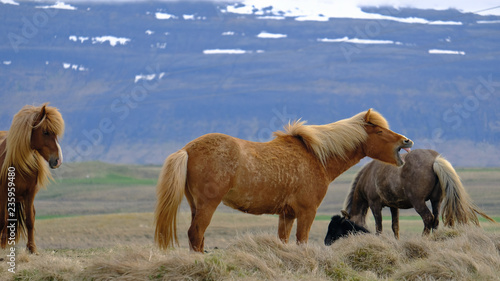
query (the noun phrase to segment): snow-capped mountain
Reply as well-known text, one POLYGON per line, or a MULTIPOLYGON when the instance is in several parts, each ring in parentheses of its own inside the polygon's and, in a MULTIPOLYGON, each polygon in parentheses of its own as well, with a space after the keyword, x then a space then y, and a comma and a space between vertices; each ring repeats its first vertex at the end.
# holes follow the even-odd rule
POLYGON ((115 162, 160 164, 167 155, 201 134, 219 132, 255 141, 266 141, 288 121, 301 118, 311 124, 329 123, 371 108, 378 110, 389 120, 392 130, 405 134, 416 142, 415 148, 435 148, 455 164, 463 166, 499 166, 499 151, 495 144, 500 141, 500 7, 489 1, 466 3, 391 1, 267 1, 253 0, 237 2, 207 1, 125 1, 121 2, 79 1, 53 2, 0 0, 0 99, 0 130, 7 130, 14 114, 25 104, 38 104, 49 101, 63 113, 68 127, 62 144, 69 161, 98 160, 115 162))

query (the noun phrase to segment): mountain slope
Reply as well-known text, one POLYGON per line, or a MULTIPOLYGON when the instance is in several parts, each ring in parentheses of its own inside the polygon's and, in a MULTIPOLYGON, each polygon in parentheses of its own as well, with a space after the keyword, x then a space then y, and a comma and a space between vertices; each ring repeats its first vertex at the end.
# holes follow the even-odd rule
POLYGON ((220 132, 255 141, 266 141, 289 120, 302 118, 312 124, 330 123, 370 108, 380 111, 389 121, 393 130, 404 134, 416 141, 416 147, 430 147, 442 152, 455 164, 465 166, 483 166, 500 165, 498 149, 494 146, 500 139, 500 119, 498 94, 500 90, 499 53, 500 38, 499 17, 465 13, 455 10, 433 10, 378 8, 363 8, 360 12, 370 18, 329 18, 319 13, 306 18, 287 13, 274 7, 248 9, 248 5, 217 2, 190 2, 146 2, 113 4, 76 2, 58 6, 67 9, 43 8, 54 3, 22 2, 18 5, 0 4, 0 15, 2 26, 0 46, 0 97, 5 102, 0 105, 0 129, 8 129, 13 115, 25 104, 37 104, 47 101, 60 108, 67 123, 66 135, 62 143, 69 161, 92 160, 131 163, 161 163, 167 155, 200 135, 211 132, 220 132))

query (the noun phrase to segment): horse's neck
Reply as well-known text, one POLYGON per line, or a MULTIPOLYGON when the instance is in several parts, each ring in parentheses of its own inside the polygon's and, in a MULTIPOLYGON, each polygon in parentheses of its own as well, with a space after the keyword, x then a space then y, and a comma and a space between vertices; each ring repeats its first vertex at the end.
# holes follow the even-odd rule
MULTIPOLYGON (((34 151, 27 157, 34 157, 33 161, 30 161, 31 165, 25 166, 15 165, 20 163, 19 162, 9 163, 5 163, 7 154, 6 147, 6 140, 2 141, 4 142, 0 142, 0 169, 2 169, 2 174, 5 174, 7 169, 11 166, 15 167, 16 190, 23 190, 32 186, 36 186, 39 182, 43 185, 47 182, 46 178, 50 176, 50 172, 47 167, 45 167, 44 159, 37 153, 34 151), (6 165, 4 168, 4 164, 6 165)), ((19 161, 22 162, 27 162, 25 161, 19 161)))
POLYGON ((330 181, 331 182, 341 174, 346 171, 353 166, 357 164, 360 160, 366 156, 364 152, 360 149, 346 153, 346 158, 332 157, 327 161, 326 168, 330 181))
POLYGON ((352 197, 350 204, 350 210, 349 214, 352 221, 366 228, 366 221, 365 223, 367 213, 369 206, 368 201, 365 200, 366 196, 362 194, 365 192, 361 190, 363 184, 357 184, 353 192, 352 197))

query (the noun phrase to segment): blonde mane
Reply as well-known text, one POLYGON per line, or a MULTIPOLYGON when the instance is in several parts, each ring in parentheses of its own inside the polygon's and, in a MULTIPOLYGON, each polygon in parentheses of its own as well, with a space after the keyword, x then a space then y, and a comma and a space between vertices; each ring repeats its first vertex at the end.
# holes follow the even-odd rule
POLYGON ((7 134, 5 151, 1 153, 6 155, 0 171, 0 181, 7 178, 8 168, 13 166, 16 170, 16 175, 27 177, 38 172, 37 184, 41 187, 45 186, 52 177, 45 159, 35 150, 31 149, 31 138, 32 130, 40 127, 45 131, 52 132, 58 136, 62 136, 64 132, 64 121, 61 115, 55 107, 48 107, 47 103, 37 107, 28 105, 23 107, 14 117, 10 129, 7 134), (38 120, 43 107, 45 107, 45 115, 39 123, 35 124, 38 120))
POLYGON ((350 118, 344 119, 333 123, 322 125, 305 125, 306 121, 302 121, 298 120, 285 126, 285 132, 279 131, 273 134, 278 137, 287 135, 300 137, 308 148, 311 151, 316 155, 324 166, 328 158, 333 156, 345 159, 347 153, 356 149, 360 144, 365 142, 368 136, 365 130, 364 126, 369 123, 388 129, 389 127, 388 123, 381 114, 373 110, 369 110, 369 120, 364 120, 368 111, 362 112, 350 118))

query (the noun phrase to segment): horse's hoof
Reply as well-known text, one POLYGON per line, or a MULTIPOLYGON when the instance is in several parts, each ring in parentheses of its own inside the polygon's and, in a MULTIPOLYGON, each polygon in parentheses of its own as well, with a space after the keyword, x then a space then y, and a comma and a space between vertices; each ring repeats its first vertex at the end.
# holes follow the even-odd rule
POLYGON ((27 249, 30 254, 35 255, 39 255, 39 253, 36 248, 33 249, 29 248, 27 249))

